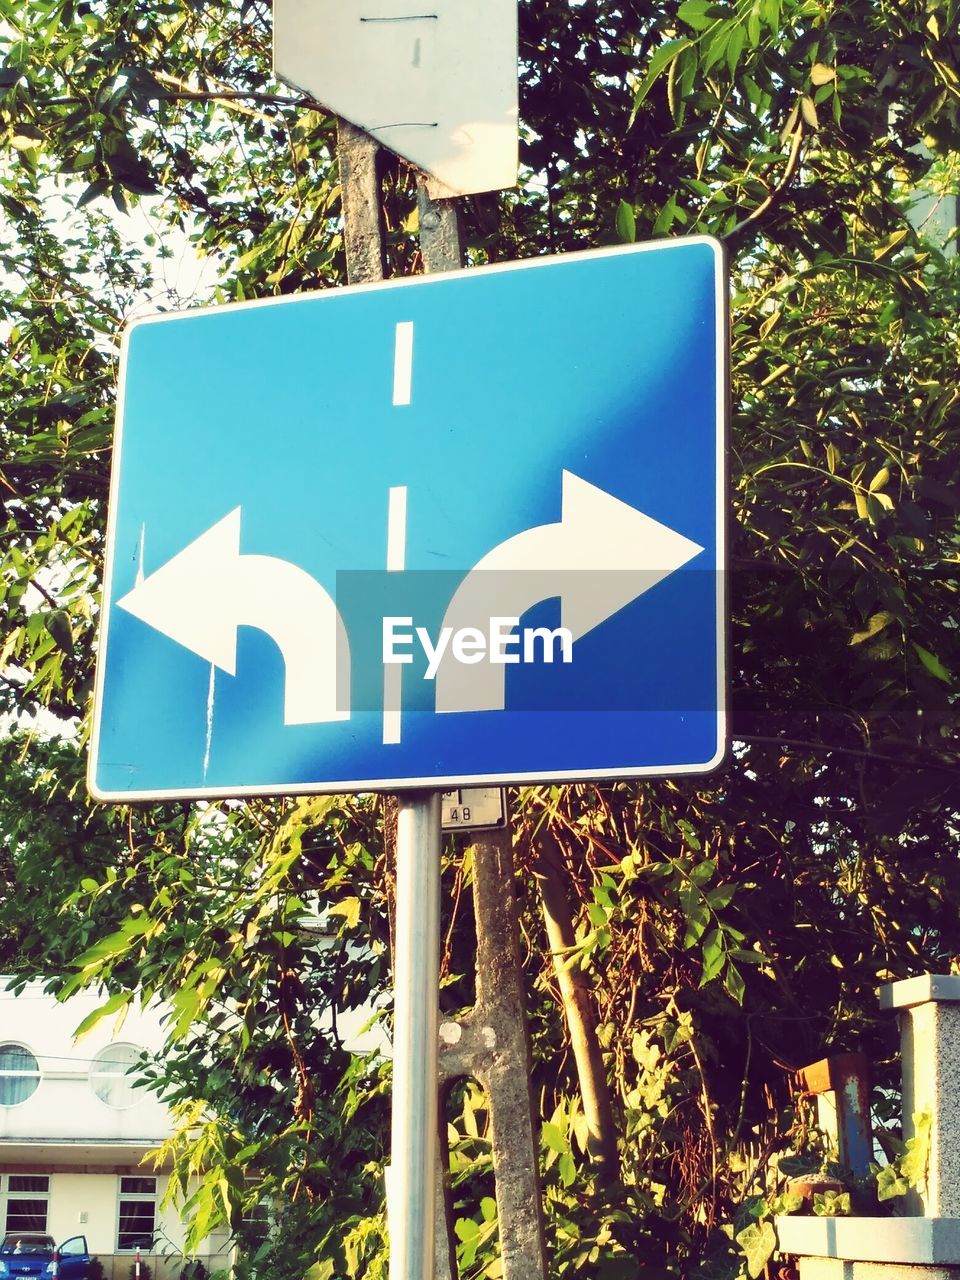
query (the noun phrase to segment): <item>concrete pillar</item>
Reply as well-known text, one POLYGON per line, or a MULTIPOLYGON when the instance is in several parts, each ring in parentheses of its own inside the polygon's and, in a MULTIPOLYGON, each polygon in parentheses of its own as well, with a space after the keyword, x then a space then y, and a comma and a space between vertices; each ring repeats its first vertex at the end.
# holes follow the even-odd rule
POLYGON ((939 1267, 857 1262, 828 1258, 807 1257, 800 1260, 799 1266, 800 1280, 956 1280, 960 1271, 954 1267, 939 1267))
POLYGON ((913 1114, 927 1110, 932 1118, 926 1187, 910 1195, 908 1212, 930 1217, 960 1218, 960 976, 923 975, 884 986, 880 992, 881 1008, 898 1010, 901 1030, 903 1131, 906 1138, 913 1136, 913 1114))

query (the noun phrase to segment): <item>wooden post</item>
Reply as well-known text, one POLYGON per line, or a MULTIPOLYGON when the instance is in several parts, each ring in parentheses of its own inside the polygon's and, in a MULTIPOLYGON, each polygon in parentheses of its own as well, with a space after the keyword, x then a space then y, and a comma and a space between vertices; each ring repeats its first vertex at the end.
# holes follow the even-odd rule
POLYGON ((341 119, 338 123, 338 155, 348 280, 352 284, 381 280, 385 274, 385 262, 380 195, 380 183, 377 164, 379 146, 375 139, 341 119))
POLYGON ((504 1280, 546 1280, 547 1272, 538 1168, 538 1141, 534 1126, 530 1086, 531 1054, 526 1020, 517 908, 513 884, 512 836, 508 827, 478 836, 473 845, 474 869, 474 909, 477 937, 476 1004, 462 1019, 441 1024, 441 1080, 448 1083, 463 1076, 474 1076, 484 1088, 490 1118, 500 1241, 504 1280))

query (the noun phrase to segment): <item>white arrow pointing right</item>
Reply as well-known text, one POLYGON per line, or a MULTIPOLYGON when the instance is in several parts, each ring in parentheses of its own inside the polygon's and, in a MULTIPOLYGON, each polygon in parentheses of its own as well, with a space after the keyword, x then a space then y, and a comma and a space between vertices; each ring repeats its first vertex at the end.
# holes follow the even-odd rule
POLYGON ((278 558, 240 553, 241 507, 236 508, 180 551, 117 602, 117 606, 229 674, 236 674, 237 627, 250 626, 266 632, 278 645, 285 663, 284 721, 287 725, 349 720, 350 655, 347 634, 333 599, 319 582, 298 566, 278 558))
MULTIPOLYGON (((565 469, 562 476, 561 521, 525 530, 495 547, 465 576, 447 609, 442 626, 457 631, 473 627, 487 635, 492 617, 518 617, 539 602, 559 595, 561 602, 561 624, 578 640, 702 552, 705 548, 565 469)), ((505 705, 505 665, 485 660, 472 666, 459 663, 448 648, 436 676, 436 712, 502 710, 505 705)))

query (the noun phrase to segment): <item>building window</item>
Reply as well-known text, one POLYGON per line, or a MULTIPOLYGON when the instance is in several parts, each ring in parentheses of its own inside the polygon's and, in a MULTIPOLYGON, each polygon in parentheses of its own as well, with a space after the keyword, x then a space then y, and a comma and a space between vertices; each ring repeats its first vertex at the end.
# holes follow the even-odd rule
POLYGON ((104 1103, 116 1109, 125 1109, 137 1104, 143 1097, 140 1084, 134 1069, 140 1061, 143 1052, 132 1044, 114 1044, 100 1050, 95 1056, 89 1075, 90 1083, 94 1093, 104 1103))
POLYGON ((269 1201, 261 1201, 244 1212, 242 1217, 244 1241, 247 1247, 251 1252, 264 1243, 269 1236, 271 1224, 271 1207, 269 1201))
POLYGON ((35 1232, 46 1233, 47 1227, 49 1176, 9 1174, 8 1179, 5 1220, 5 1231, 12 1234, 23 1232, 35 1232))
POLYGON ((18 1105, 31 1097, 38 1087, 41 1078, 37 1059, 28 1049, 21 1045, 13 1043, 2 1043, 0 1047, 0 1106, 10 1107, 18 1105))
POLYGON ((117 1243, 117 1251, 152 1250, 156 1223, 157 1179, 153 1177, 121 1176, 120 1183, 119 1221, 117 1243))

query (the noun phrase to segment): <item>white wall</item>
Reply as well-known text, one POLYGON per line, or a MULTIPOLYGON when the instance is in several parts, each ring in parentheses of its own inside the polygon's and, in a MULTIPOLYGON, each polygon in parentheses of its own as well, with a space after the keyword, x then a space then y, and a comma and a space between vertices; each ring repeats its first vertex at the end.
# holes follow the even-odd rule
MULTIPOLYGON (((131 1044, 150 1053, 159 1051, 166 1039, 160 1009, 129 1010, 120 1026, 115 1016, 104 1018, 78 1042, 74 1038, 76 1028, 105 998, 94 994, 80 994, 62 1003, 43 993, 41 984, 29 984, 21 995, 14 996, 0 975, 0 1042, 24 1045, 38 1061, 41 1079, 34 1093, 20 1104, 0 1107, 0 1208, 4 1212, 9 1173, 33 1173, 49 1175, 48 1230, 60 1243, 74 1235, 85 1235, 91 1252, 105 1262, 108 1278, 126 1280, 131 1254, 116 1256, 121 1175, 156 1176, 153 1166, 140 1160, 173 1132, 169 1112, 153 1095, 144 1089, 142 1099, 122 1110, 107 1104, 95 1094, 88 1075, 97 1051, 114 1044, 131 1044)), ((174 1255, 164 1264, 158 1256, 150 1259, 156 1280, 175 1280, 180 1268, 174 1253, 183 1248, 185 1232, 176 1209, 159 1209, 168 1178, 158 1175, 156 1228, 159 1252, 174 1255)), ((358 1028, 369 1018, 372 1008, 339 1016, 339 1033, 353 1050, 390 1052, 382 1028, 360 1037, 358 1028)), ((200 1255, 212 1271, 224 1265, 229 1253, 229 1239, 222 1231, 201 1245, 200 1255)))
MULTIPOLYGON (((51 1175, 48 1223, 48 1232, 61 1242, 75 1235, 85 1235, 91 1252, 100 1255, 111 1255, 116 1251, 119 1207, 119 1178, 116 1174, 78 1173, 56 1173, 51 1175)), ((158 1236, 169 1240, 178 1248, 182 1248, 184 1231, 176 1217, 165 1211, 157 1215, 158 1236)), ((166 1177, 158 1177, 158 1197, 162 1198, 167 1182, 166 1177)))
POLYGON ((13 1107, 0 1107, 0 1140, 83 1140, 100 1142, 112 1140, 158 1142, 172 1132, 167 1108, 145 1090, 141 1100, 124 1110, 109 1106, 96 1096, 88 1080, 91 1063, 97 1051, 115 1043, 131 1044, 148 1051, 157 1051, 164 1039, 159 1012, 131 1009, 120 1027, 115 1016, 104 1019, 77 1043, 73 1034, 84 1018, 104 1001, 99 995, 80 994, 63 1003, 43 994, 40 984, 30 984, 20 996, 15 996, 0 982, 0 1043, 12 1042, 26 1046, 38 1060, 42 1079, 32 1097, 13 1107))
MULTIPOLYGON (((32 984, 15 997, 0 976, 0 1042, 24 1045, 37 1059, 42 1077, 33 1095, 15 1106, 0 1106, 0 1227, 2 1231, 10 1173, 35 1173, 49 1176, 47 1230, 59 1243, 75 1235, 86 1235, 89 1249, 105 1263, 107 1275, 126 1280, 132 1253, 116 1256, 121 1176, 156 1177, 156 1254, 149 1260, 157 1280, 177 1277, 180 1264, 176 1256, 185 1244, 185 1230, 176 1208, 159 1207, 169 1179, 141 1161, 145 1155, 173 1132, 168 1109, 146 1090, 135 1104, 118 1110, 99 1099, 90 1084, 90 1068, 97 1051, 113 1044, 131 1044, 150 1053, 158 1051, 166 1040, 159 1009, 129 1010, 120 1026, 115 1016, 103 1019, 77 1042, 74 1037, 78 1025, 105 1000, 101 995, 81 994, 61 1003, 43 993, 41 984, 32 984)), ((227 1239, 222 1233, 201 1245, 200 1255, 212 1270, 225 1264, 227 1239)))

